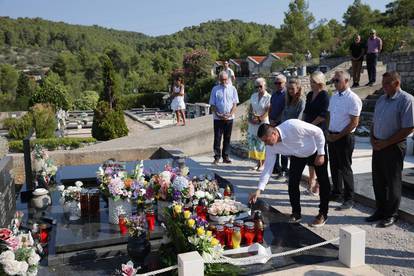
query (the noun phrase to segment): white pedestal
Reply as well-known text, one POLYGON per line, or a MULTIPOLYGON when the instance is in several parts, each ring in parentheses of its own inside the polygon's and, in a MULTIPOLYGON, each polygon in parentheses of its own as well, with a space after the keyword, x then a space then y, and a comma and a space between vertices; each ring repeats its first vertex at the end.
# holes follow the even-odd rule
POLYGON ((200 254, 196 251, 192 251, 194 252, 183 253, 178 255, 178 275, 181 276, 203 276, 204 274, 204 263, 203 259, 200 254))
POLYGON ((365 238, 366 232, 363 230, 355 226, 347 226, 340 229, 339 254, 339 261, 346 266, 351 268, 365 264, 365 238))

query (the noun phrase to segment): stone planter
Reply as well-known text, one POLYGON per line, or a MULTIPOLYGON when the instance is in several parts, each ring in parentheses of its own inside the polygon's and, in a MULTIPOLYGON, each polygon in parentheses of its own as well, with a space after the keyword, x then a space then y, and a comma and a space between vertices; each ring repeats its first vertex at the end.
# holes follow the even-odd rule
POLYGON ((131 236, 128 238, 127 249, 128 254, 129 258, 133 261, 134 265, 142 266, 146 257, 149 253, 151 248, 151 243, 147 240, 145 232, 138 236, 131 236))
POLYGON ((132 212, 132 208, 131 204, 129 200, 122 200, 122 199, 115 201, 111 198, 109 198, 108 205, 108 209, 109 213, 108 215, 109 223, 114 224, 118 224, 119 222, 118 217, 122 214, 126 216, 130 216, 132 212))

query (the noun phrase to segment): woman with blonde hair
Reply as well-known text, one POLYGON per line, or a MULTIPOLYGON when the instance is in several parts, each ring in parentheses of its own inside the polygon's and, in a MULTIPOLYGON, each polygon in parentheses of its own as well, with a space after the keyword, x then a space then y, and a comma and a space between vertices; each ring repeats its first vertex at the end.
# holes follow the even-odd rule
POLYGON ((269 123, 269 119, 268 115, 270 106, 270 100, 271 96, 266 90, 267 87, 265 78, 259 78, 255 80, 255 87, 257 92, 253 93, 250 99, 249 113, 248 120, 248 138, 249 158, 257 160, 257 166, 255 169, 258 171, 262 170, 265 158, 265 144, 258 138, 257 133, 259 126, 263 123, 269 123))
MULTIPOLYGON (((303 120, 307 122, 315 125, 319 127, 324 131, 326 130, 326 118, 328 110, 329 102, 329 97, 328 93, 325 89, 326 80, 324 75, 321 71, 316 71, 311 74, 310 79, 311 91, 307 94, 306 99, 306 103, 304 113, 303 120)), ((316 177, 315 170, 313 164, 308 164, 309 168, 308 189, 308 193, 312 195, 319 195, 319 186, 316 177)))

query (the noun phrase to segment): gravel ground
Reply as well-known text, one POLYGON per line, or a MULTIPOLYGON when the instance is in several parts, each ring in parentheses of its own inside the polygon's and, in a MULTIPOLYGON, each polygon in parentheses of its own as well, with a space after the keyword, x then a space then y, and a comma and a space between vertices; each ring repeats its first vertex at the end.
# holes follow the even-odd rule
MULTIPOLYGON (((336 211, 333 209, 341 204, 334 202, 330 202, 329 218, 327 223, 324 227, 318 228, 309 227, 308 225, 318 213, 319 197, 301 195, 302 215, 302 224, 310 230, 327 240, 338 237, 340 227, 348 225, 354 225, 363 229, 366 231, 366 263, 385 275, 414 275, 414 225, 401 220, 395 225, 385 229, 376 227, 376 225, 365 222, 364 218, 373 213, 373 209, 360 204, 356 204, 353 209, 344 211, 336 211)), ((233 164, 229 165, 220 164, 219 166, 211 166, 212 155, 192 156, 194 160, 204 165, 209 169, 215 171, 238 186, 239 190, 245 190, 246 194, 254 190, 257 184, 259 173, 249 169, 254 166, 254 162, 233 157, 233 164)), ((265 190, 263 197, 273 206, 280 211, 286 214, 291 214, 291 209, 287 192, 287 187, 286 183, 277 181, 272 179, 265 190)), ((301 191, 305 191, 305 187, 301 187, 301 191)), ((367 185, 372 185, 372 183, 367 183, 367 185)))

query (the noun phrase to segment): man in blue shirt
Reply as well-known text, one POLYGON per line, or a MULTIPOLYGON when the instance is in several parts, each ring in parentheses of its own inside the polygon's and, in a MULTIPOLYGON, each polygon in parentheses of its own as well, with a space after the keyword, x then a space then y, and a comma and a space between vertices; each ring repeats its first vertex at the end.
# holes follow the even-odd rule
POLYGON ((229 157, 231 133, 233 124, 234 114, 236 110, 236 107, 239 102, 237 91, 235 87, 229 84, 228 75, 224 70, 219 75, 219 85, 214 86, 211 92, 209 103, 213 114, 214 122, 214 164, 218 164, 221 157, 223 158, 223 163, 231 163, 229 157), (221 151, 221 142, 223 136, 223 147, 221 151))
MULTIPOLYGON (((275 83, 275 90, 271 96, 269 114, 270 125, 274 127, 280 124, 283 111, 285 106, 286 96, 286 84, 287 78, 282 74, 280 74, 275 77, 274 85, 275 83)), ((288 167, 287 169, 288 162, 288 158, 285 156, 280 156, 280 154, 276 154, 276 160, 273 172, 279 174, 279 178, 287 175, 288 167)))
POLYGON ((380 221, 378 227, 388 227, 392 225, 396 222, 401 199, 402 181, 402 173, 406 147, 406 137, 414 131, 414 97, 400 88, 401 77, 396 71, 383 73, 382 86, 385 94, 381 96, 376 103, 371 132, 371 144, 373 149, 372 160, 372 177, 376 203, 376 210, 374 214, 365 219, 369 222, 380 221))

